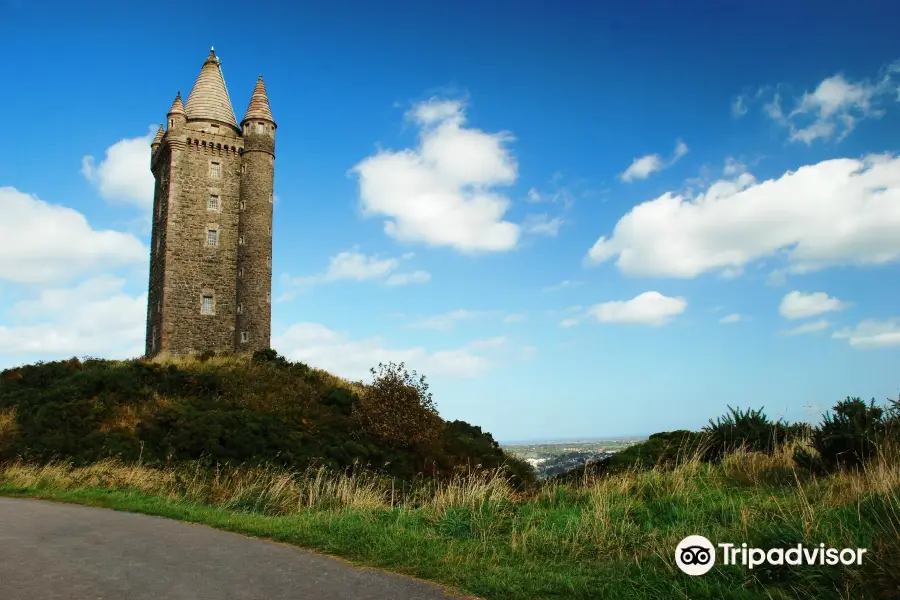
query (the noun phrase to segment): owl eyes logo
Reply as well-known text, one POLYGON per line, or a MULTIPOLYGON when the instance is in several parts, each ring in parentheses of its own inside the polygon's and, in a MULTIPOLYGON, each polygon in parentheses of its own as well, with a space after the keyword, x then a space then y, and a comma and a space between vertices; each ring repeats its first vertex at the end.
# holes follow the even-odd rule
POLYGON ((693 535, 685 538, 680 542, 676 548, 675 555, 676 563, 681 570, 687 574, 693 576, 698 576, 706 573, 715 565, 715 552, 713 544, 705 537, 697 535, 693 535))

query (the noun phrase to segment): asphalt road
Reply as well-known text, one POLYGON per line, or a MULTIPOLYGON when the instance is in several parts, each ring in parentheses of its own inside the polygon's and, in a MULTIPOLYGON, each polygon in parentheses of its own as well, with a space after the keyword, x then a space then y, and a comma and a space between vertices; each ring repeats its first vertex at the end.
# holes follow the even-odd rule
POLYGON ((0 600, 239 600, 445 600, 453 598, 437 586, 377 571, 355 568, 340 561, 286 545, 256 539, 163 518, 39 500, 0 498, 0 600))

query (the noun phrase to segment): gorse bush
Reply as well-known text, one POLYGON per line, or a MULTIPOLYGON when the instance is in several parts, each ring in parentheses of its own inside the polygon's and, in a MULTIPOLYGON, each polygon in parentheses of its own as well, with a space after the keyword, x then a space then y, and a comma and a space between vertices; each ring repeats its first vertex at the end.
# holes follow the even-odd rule
POLYGON ((885 413, 884 409, 875 405, 874 400, 867 403, 859 398, 848 397, 835 405, 831 412, 824 414, 822 424, 812 432, 812 444, 815 454, 806 449, 799 448, 794 455, 798 465, 812 471, 821 472, 862 467, 876 455, 880 447, 888 443, 888 427, 884 419, 885 413))
POLYGON ((702 429, 708 435, 708 448, 706 458, 710 460, 718 460, 728 453, 740 450, 772 454, 777 446, 787 438, 789 428, 780 420, 772 422, 762 408, 742 410, 728 406, 729 412, 715 420, 710 419, 709 424, 702 429))

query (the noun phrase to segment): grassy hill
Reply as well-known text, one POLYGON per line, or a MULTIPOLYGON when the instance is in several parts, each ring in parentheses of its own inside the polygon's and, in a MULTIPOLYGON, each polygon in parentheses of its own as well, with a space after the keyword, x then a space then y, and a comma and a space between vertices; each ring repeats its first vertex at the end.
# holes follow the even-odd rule
POLYGON ((445 477, 477 465, 487 469, 505 466, 521 483, 534 479, 529 465, 505 454, 490 434, 462 421, 446 422, 438 416, 424 379, 406 371, 404 365, 380 365, 371 384, 347 381, 300 363, 292 363, 269 350, 256 355, 120 361, 77 359, 24 366, 0 372, 0 461, 18 457, 35 462, 64 458, 80 465, 111 457, 155 465, 199 459, 210 465, 275 465, 298 470, 321 465, 337 472, 355 468, 369 468, 403 480, 422 475, 445 477))

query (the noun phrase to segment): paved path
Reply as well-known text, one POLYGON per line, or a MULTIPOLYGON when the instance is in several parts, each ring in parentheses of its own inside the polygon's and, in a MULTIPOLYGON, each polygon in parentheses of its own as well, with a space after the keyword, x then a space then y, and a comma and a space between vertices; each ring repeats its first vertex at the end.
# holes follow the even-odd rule
POLYGON ((0 498, 0 600, 411 600, 446 600, 451 597, 436 586, 381 572, 355 568, 337 560, 284 545, 163 518, 39 500, 0 498))

